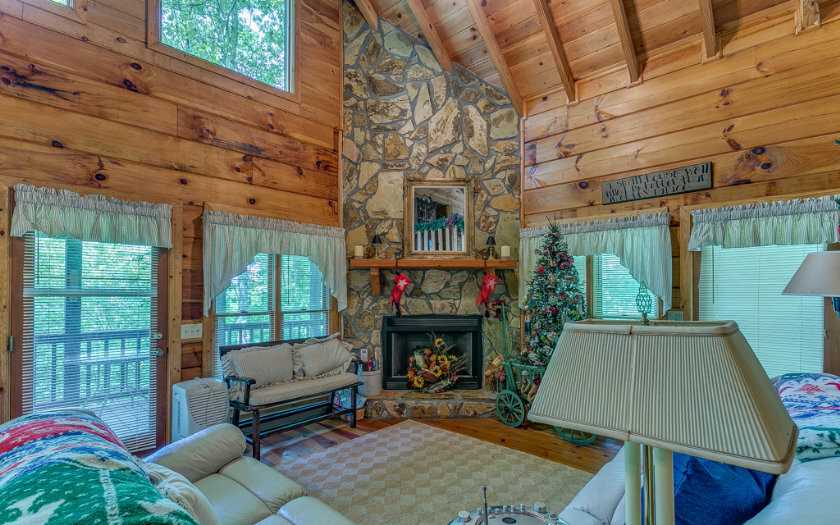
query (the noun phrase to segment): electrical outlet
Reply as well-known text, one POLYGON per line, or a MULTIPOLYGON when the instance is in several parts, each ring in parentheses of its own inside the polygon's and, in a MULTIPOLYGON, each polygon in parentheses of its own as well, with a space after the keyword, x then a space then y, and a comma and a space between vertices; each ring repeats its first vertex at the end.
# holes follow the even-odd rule
POLYGON ((202 325, 201 323, 191 323, 187 324, 181 324, 181 340, 197 339, 201 339, 203 334, 202 325))

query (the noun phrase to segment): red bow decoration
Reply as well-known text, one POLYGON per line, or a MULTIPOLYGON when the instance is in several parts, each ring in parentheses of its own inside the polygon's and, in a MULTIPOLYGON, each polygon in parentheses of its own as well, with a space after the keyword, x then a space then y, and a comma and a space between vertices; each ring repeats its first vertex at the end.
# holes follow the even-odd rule
POLYGON ((394 278, 394 285, 391 292, 390 299, 390 304, 399 312, 401 298, 406 289, 412 282, 406 274, 397 273, 394 278))
POLYGON ((494 274, 489 273, 485 273, 483 277, 481 287, 478 295, 476 299, 476 305, 487 305, 492 294, 495 290, 496 287, 502 280, 494 274))

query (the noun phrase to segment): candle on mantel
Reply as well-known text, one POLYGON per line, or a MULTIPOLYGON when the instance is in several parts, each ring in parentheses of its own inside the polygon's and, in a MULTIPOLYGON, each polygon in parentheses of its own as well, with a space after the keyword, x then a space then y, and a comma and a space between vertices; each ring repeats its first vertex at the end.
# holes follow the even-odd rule
POLYGON ((354 257, 357 258, 364 258, 365 250, 364 251, 364 246, 360 245, 356 245, 354 248, 354 257))
POLYGON ((510 258, 511 256, 511 247, 507 245, 503 245, 502 247, 501 245, 501 257, 504 258, 510 258))

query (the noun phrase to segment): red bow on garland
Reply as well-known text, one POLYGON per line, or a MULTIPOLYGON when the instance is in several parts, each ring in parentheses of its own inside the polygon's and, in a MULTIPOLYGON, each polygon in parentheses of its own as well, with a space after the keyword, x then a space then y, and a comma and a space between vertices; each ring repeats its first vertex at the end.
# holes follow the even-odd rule
POLYGON ((406 289, 412 282, 406 274, 397 273, 394 278, 394 285, 391 292, 390 299, 390 303, 399 314, 400 308, 400 304, 401 298, 406 289))
POLYGON ((476 304, 480 306, 482 305, 486 306, 488 304, 490 297, 495 290, 496 287, 502 280, 494 274, 489 273, 485 273, 483 277, 481 287, 478 295, 476 299, 476 304))

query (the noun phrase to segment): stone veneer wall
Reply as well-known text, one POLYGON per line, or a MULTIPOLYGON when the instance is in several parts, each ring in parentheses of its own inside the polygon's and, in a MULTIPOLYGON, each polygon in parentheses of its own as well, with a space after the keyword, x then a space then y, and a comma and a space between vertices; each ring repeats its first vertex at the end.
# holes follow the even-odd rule
MULTIPOLYGON (((519 230, 520 141, 518 116, 506 95, 456 64, 451 73, 444 72, 427 45, 381 19, 379 30, 372 32, 353 4, 343 2, 344 70, 343 216, 349 252, 356 245, 369 245, 373 234, 380 234, 392 252, 402 247, 404 191, 405 179, 467 179, 475 182, 475 247, 484 248, 488 236, 494 234, 498 245, 510 245, 516 256, 519 230)), ((402 300, 407 314, 446 313, 477 314, 476 300, 482 272, 428 270, 407 272, 413 283, 402 300)), ((384 271, 383 296, 372 296, 368 271, 350 272, 348 308, 343 315, 344 337, 358 344, 380 350, 381 317, 393 313, 387 302, 394 273, 384 271)), ((497 287, 496 297, 506 296, 513 301, 517 286, 505 271, 506 283, 497 287)), ((512 323, 518 327, 518 312, 515 308, 512 323)))

